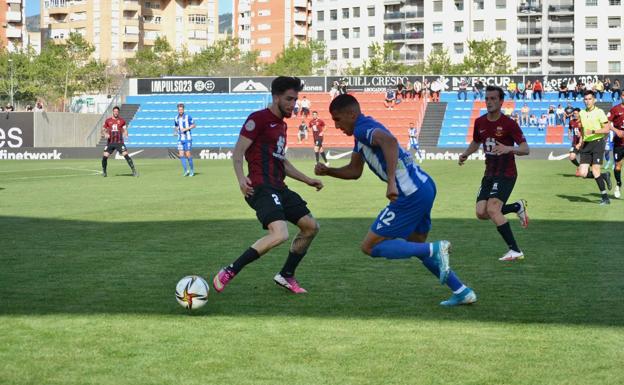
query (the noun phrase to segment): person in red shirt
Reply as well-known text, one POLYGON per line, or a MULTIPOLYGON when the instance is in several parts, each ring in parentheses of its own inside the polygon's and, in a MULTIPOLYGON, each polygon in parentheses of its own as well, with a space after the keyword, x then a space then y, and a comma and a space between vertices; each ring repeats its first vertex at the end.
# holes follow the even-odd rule
POLYGON ((576 176, 580 176, 579 168, 580 164, 577 158, 579 158, 579 151, 582 144, 581 142, 582 134, 582 128, 579 116, 580 112, 580 108, 574 108, 571 116, 569 120, 569 126, 568 133, 571 140, 571 145, 569 153, 569 158, 572 163, 577 167, 576 176))
POLYGON ((324 121, 318 117, 318 112, 313 110, 312 117, 308 125, 311 129, 313 134, 314 146, 314 151, 315 155, 316 163, 319 163, 319 153, 322 158, 325 164, 328 165, 328 162, 323 147, 323 141, 324 137, 325 125, 324 121))
POLYGON ((299 78, 281 76, 274 79, 271 85, 272 103, 268 108, 252 113, 242 127, 233 155, 234 168, 241 192, 249 206, 256 211, 256 216, 268 233, 252 245, 233 263, 221 269, 213 280, 213 285, 217 293, 223 291, 225 287, 245 266, 289 239, 287 221, 296 225, 300 230, 292 242, 287 259, 282 269, 274 278, 274 282, 294 293, 306 293, 294 277, 296 269, 319 230, 319 226, 307 207, 307 203, 295 192, 289 189, 284 182, 286 175, 319 190, 323 187, 322 181, 307 176, 295 168, 286 158, 286 150, 287 126, 284 119, 292 116, 295 103, 304 85, 299 78), (243 155, 248 164, 248 175, 243 174, 243 155))
POLYGON ((107 119, 104 124, 101 133, 102 137, 107 138, 107 144, 103 153, 102 164, 102 173, 103 177, 107 177, 107 165, 108 157, 115 151, 117 151, 123 155, 131 169, 133 176, 138 177, 138 173, 124 143, 124 138, 127 138, 126 121, 119 116, 120 108, 116 106, 113 109, 113 116, 107 119))
POLYGON ((621 175, 622 163, 624 159, 624 89, 621 93, 621 103, 611 108, 607 116, 608 120, 611 122, 612 128, 615 134, 613 141, 614 148, 613 148, 615 164, 614 174, 616 181, 616 187, 614 191, 614 197, 619 199, 621 196, 621 175))
POLYGON ((542 101, 542 98, 543 86, 540 80, 538 79, 534 82, 533 87, 533 100, 536 100, 537 97, 539 97, 539 100, 542 101))
POLYGON ((522 131, 515 121, 501 113, 504 97, 504 92, 500 87, 487 86, 485 98, 487 113, 476 119, 473 134, 473 140, 465 151, 459 156, 459 166, 463 165, 470 155, 482 146, 486 157, 486 169, 477 198, 476 209, 476 216, 480 219, 485 220, 489 219, 496 224, 498 231, 510 249, 499 261, 510 261, 525 258, 517 244, 505 215, 512 212, 517 214, 520 219, 522 227, 526 228, 528 224, 527 206, 526 201, 522 199, 512 204, 506 204, 515 184, 517 173, 515 162, 515 155, 529 155, 529 148, 522 131))

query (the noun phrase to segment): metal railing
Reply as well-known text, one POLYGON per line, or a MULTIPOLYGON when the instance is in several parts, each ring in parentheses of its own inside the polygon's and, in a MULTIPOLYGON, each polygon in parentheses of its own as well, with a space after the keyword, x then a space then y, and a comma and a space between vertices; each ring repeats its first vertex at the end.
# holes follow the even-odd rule
POLYGON ((112 97, 110 102, 108 106, 92 130, 87 137, 86 143, 91 146, 95 146, 99 140, 100 136, 100 131, 105 121, 108 117, 112 115, 112 111, 113 107, 121 105, 129 92, 129 79, 124 79, 123 83, 117 93, 112 97))
POLYGON ((519 13, 541 13, 542 11, 542 6, 540 5, 520 5, 517 9, 519 13))
POLYGON ((539 27, 518 27, 517 32, 517 33, 521 35, 532 34, 541 34, 542 32, 542 30, 541 26, 539 27))
POLYGON ((574 55, 574 51, 573 48, 568 48, 562 49, 552 48, 548 50, 549 55, 558 56, 572 56, 574 55))
POLYGON ((420 31, 416 31, 418 32, 399 32, 384 34, 384 39, 387 40, 396 40, 417 39, 423 39, 424 37, 424 32, 420 31))
POLYGON ((568 5, 550 5, 549 8, 549 12, 573 12, 574 10, 574 5, 572 4, 568 5))
POLYGON ((532 50, 525 49, 521 49, 517 51, 517 56, 520 57, 539 56, 541 56, 542 52, 542 50, 540 49, 530 49, 532 50))

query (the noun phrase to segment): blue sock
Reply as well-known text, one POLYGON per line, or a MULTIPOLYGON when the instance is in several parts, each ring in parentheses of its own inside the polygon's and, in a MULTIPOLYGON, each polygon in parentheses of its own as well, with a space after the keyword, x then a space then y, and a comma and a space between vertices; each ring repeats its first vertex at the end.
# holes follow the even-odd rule
POLYGON ((419 243, 411 242, 401 239, 392 239, 388 240, 385 240, 376 244, 372 250, 372 257, 383 257, 387 259, 406 259, 414 256, 422 260, 422 259, 430 256, 430 243, 419 243))
POLYGON ((191 157, 188 158, 188 164, 189 162, 191 172, 194 172, 193 158, 191 157))
POLYGON ((187 158, 185 157, 180 157, 181 162, 185 173, 187 172, 187 158))
MULTIPOLYGON (((461 288, 463 284, 452 270, 448 274, 446 285, 454 292, 461 288)), ((431 273, 437 277, 439 277, 439 269, 433 258, 429 257, 422 260, 423 264, 431 273)))

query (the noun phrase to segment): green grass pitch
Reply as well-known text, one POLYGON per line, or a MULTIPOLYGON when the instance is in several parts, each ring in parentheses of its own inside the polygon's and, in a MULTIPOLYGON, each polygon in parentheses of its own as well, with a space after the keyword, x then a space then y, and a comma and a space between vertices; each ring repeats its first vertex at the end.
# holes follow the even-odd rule
MULTIPOLYGON (((178 160, 137 160, 140 178, 131 178, 125 161, 109 161, 109 179, 96 176, 100 161, 2 161, 0 169, 0 385, 25 384, 133 384, 268 384, 310 385, 333 384, 623 384, 624 374, 624 201, 612 200, 611 207, 599 207, 595 182, 572 177, 574 169, 570 162, 519 161, 520 176, 511 199, 522 198, 529 200, 530 228, 522 230, 515 215, 508 218, 527 259, 513 264, 497 261, 506 249, 493 224, 474 218, 474 202, 484 165, 475 160, 460 168, 455 162, 429 161, 422 166, 435 178, 438 188, 430 239, 449 239, 453 244, 451 267, 479 294, 477 305, 448 309, 437 305, 450 294, 417 260, 387 261, 361 255, 358 246, 376 214, 386 205, 385 186, 368 170, 358 182, 325 178, 325 189, 319 192, 292 180, 288 184, 305 198, 322 229, 296 273, 308 295, 292 296, 271 281, 286 257, 288 245, 283 245, 246 268, 221 294, 211 291, 209 304, 190 315, 174 301, 174 283, 187 274, 212 275, 264 234, 253 213, 242 199, 229 161, 195 161, 198 176, 183 179, 178 160)), ((293 163, 308 174, 312 172, 313 162, 299 161, 293 163)))

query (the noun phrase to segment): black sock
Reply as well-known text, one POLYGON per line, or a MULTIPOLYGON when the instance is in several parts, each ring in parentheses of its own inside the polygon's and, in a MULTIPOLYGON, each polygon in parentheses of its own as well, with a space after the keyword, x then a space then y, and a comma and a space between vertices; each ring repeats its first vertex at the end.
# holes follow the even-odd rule
POLYGON ((323 158, 324 162, 327 163, 327 159, 324 151, 320 153, 322 158, 323 158))
POLYGON ((317 152, 315 152, 315 157, 317 164, 319 161, 319 153, 317 152))
POLYGON ((259 254, 254 248, 250 247, 235 261, 228 267, 236 273, 239 273, 243 267, 252 262, 258 259, 260 256, 259 254))
POLYGON ((602 198, 604 198, 608 197, 606 190, 605 183, 605 178, 604 180, 602 173, 599 177, 595 178, 595 180, 598 186, 601 193, 602 198))
POLYGON ((506 222, 506 223, 497 227, 497 229, 500 234, 503 238, 505 242, 506 242, 509 248, 515 251, 520 252, 520 250, 516 242, 511 229, 509 222, 506 222))
POLYGON ((520 211, 521 207, 520 203, 516 202, 517 203, 508 204, 504 205, 502 209, 502 214, 505 215, 509 213, 516 213, 520 211))
POLYGON ((293 251, 290 251, 287 259, 280 273, 284 278, 290 278, 294 276, 297 267, 305 255, 305 253, 301 254, 294 253, 293 251))
POLYGON ((621 187, 622 183, 621 182, 621 170, 614 169, 614 174, 617 185, 621 187))
POLYGON ((569 160, 574 164, 574 165, 578 167, 580 165, 577 159, 576 158, 574 159, 569 160))
POLYGON ((134 166, 132 158, 128 155, 126 155, 124 156, 128 164, 132 170, 134 170, 134 166))
POLYGON ((107 166, 107 162, 108 158, 107 157, 103 157, 102 160, 102 168, 104 172, 106 172, 107 166))
POLYGON ((588 170, 588 172, 586 176, 585 175, 585 179, 595 179, 591 170, 588 170))

